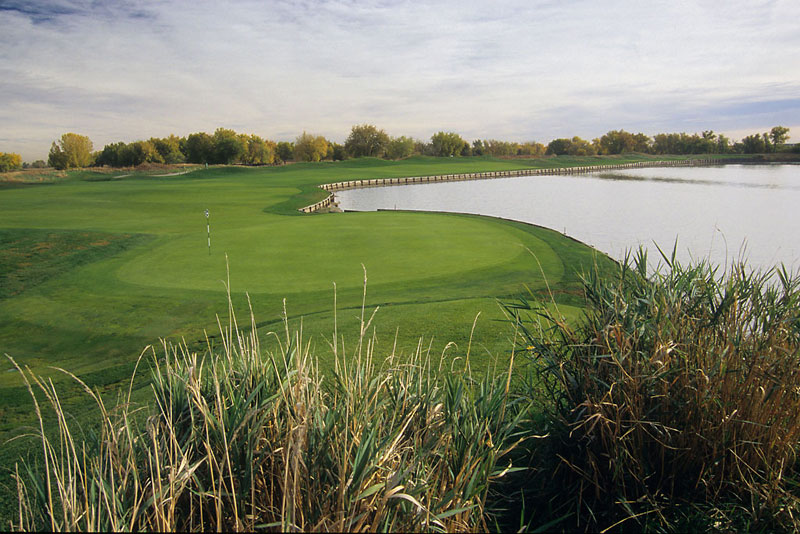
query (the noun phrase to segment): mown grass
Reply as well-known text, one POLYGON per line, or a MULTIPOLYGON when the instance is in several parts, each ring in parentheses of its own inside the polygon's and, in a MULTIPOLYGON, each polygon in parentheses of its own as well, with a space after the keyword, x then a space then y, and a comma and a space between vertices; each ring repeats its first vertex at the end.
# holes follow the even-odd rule
MULTIPOLYGON (((464 356, 468 327, 481 311, 476 331, 487 364, 492 357, 507 358, 508 347, 494 298, 516 294, 526 283, 541 292, 546 274, 561 303, 574 304, 580 291, 577 273, 596 262, 610 266, 608 259, 554 232, 526 225, 477 217, 434 214, 356 213, 302 216, 295 209, 325 195, 316 184, 353 178, 417 175, 522 168, 526 163, 478 158, 416 158, 401 162, 365 159, 334 163, 289 165, 275 168, 213 167, 175 176, 138 173, 112 180, 94 171, 72 171, 52 183, 0 190, 3 239, 0 243, 0 260, 11 266, 2 290, 12 295, 0 301, 0 351, 48 379, 64 384, 64 375, 50 366, 63 366, 101 390, 113 391, 135 362, 142 347, 162 337, 185 340, 192 350, 203 350, 205 332, 215 332, 214 314, 226 305, 225 258, 229 258, 234 305, 245 306, 247 291, 265 332, 281 319, 283 297, 292 302, 292 327, 306 316, 306 334, 321 345, 334 319, 329 305, 335 282, 342 314, 356 315, 361 303, 362 263, 371 277, 367 305, 380 307, 387 319, 379 343, 391 345, 398 331, 398 348, 408 352, 416 348, 418 325, 434 336, 432 350, 439 351, 451 340, 459 346, 452 356, 464 356), (211 211, 212 254, 206 248, 205 208, 211 211), (438 332, 430 327, 445 317, 438 332), (35 247, 46 241, 49 253, 35 247)), ((7 363, 0 366, 1 432, 33 424, 33 413, 23 407, 20 377, 7 363)), ((13 442, 0 450, 0 464, 8 469, 20 451, 13 442)), ((69 404, 87 401, 72 387, 62 400, 69 404)), ((1 517, 10 514, 10 498, 0 494, 1 517)), ((134 396, 147 394, 144 379, 134 387, 134 396)), ((333 358, 322 358, 322 367, 332 368, 333 358)), ((0 486, 10 480, 7 469, 0 486)))

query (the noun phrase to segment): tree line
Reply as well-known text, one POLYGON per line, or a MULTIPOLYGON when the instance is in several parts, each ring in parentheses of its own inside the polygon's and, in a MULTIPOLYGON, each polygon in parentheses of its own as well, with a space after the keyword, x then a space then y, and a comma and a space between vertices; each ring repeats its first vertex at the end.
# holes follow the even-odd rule
MULTIPOLYGON (((275 165, 293 161, 333 161, 361 157, 376 157, 396 160, 415 155, 446 157, 462 156, 537 157, 553 155, 571 155, 578 156, 611 155, 633 152, 658 155, 721 154, 746 154, 767 153, 790 149, 800 153, 800 143, 787 148, 789 128, 775 125, 769 132, 751 134, 737 142, 710 130, 700 133, 660 133, 652 136, 615 129, 591 141, 578 137, 554 139, 546 145, 535 141, 517 142, 492 139, 475 139, 470 143, 457 133, 440 131, 432 135, 428 142, 405 136, 393 137, 371 124, 353 125, 350 133, 343 145, 305 131, 292 142, 277 142, 252 134, 240 134, 231 129, 219 128, 212 134, 197 132, 184 137, 173 135, 161 138, 110 143, 95 153, 91 140, 86 136, 68 132, 52 143, 47 163, 51 167, 62 169, 94 166, 131 167, 147 163, 158 164, 194 163, 203 164, 275 165)), ((0 173, 25 167, 44 167, 43 160, 24 165, 18 154, 0 152, 0 173)))

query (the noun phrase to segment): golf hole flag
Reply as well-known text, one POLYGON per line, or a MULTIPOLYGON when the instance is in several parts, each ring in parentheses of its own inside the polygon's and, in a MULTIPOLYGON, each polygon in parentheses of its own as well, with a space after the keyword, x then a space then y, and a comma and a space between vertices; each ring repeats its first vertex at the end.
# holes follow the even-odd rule
POLYGON ((207 233, 208 251, 209 256, 211 253, 210 232, 209 211, 208 209, 205 209, 205 216, 207 220, 207 233))

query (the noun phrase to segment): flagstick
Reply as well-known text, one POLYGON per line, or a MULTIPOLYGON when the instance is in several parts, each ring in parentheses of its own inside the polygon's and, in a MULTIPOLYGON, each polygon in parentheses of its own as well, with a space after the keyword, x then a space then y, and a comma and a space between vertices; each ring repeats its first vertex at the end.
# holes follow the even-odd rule
POLYGON ((211 253, 211 249, 210 232, 210 227, 209 212, 206 208, 205 213, 207 220, 207 230, 208 250, 208 254, 210 257, 211 253))

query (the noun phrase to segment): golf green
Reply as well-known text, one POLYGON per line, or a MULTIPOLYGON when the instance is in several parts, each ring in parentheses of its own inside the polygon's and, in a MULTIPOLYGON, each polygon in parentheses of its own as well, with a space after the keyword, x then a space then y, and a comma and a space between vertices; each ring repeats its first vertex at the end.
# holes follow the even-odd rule
MULTIPOLYGON (((491 224, 475 219, 462 219, 440 215, 364 213, 266 221, 259 225, 215 231, 212 241, 213 254, 208 255, 204 231, 178 236, 131 258, 116 273, 121 281, 145 286, 190 289, 221 290, 220 276, 225 273, 226 255, 234 288, 252 293, 293 292, 326 289, 334 282, 341 288, 361 287, 363 279, 361 264, 376 283, 402 283, 444 276, 457 278, 473 270, 499 267, 522 254, 524 245, 531 245, 537 240, 517 229, 505 225, 491 224)), ((541 243, 536 247, 550 264, 557 265, 558 259, 550 248, 541 243)))

